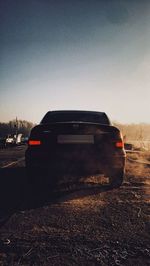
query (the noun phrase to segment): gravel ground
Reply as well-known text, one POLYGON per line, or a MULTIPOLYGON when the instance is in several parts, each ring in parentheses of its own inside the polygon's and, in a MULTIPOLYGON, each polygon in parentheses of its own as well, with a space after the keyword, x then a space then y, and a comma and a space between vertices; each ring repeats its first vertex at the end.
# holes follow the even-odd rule
MULTIPOLYGON (((98 176, 84 178, 80 184, 66 182, 65 184, 61 184, 52 194, 48 188, 44 192, 38 191, 34 194, 31 188, 26 184, 24 168, 22 167, 10 168, 1 173, 9 179, 12 172, 13 180, 11 183, 11 189, 8 197, 7 204, 5 204, 5 211, 9 209, 5 222, 1 224, 0 261, 0 265, 43 265, 72 265, 100 265, 104 266, 115 265, 139 265, 143 266, 150 265, 150 169, 148 165, 127 160, 126 173, 124 184, 118 189, 110 190, 107 185, 102 184, 103 179, 98 176)), ((128 155, 133 160, 133 155, 128 155)), ((150 157, 147 154, 146 161, 150 157)))

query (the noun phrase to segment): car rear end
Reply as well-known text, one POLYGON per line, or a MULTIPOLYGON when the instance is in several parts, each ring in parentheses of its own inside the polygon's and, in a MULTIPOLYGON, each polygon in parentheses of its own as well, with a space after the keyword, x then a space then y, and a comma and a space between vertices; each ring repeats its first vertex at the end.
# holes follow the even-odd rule
POLYGON ((47 124, 41 124, 32 129, 28 143, 28 148, 26 152, 26 165, 28 169, 41 169, 54 172, 56 171, 61 174, 66 173, 83 173, 92 174, 101 173, 109 177, 112 183, 114 179, 121 179, 120 183, 122 182, 125 165, 125 154, 123 141, 119 129, 110 125, 106 125, 97 123, 80 121, 67 121, 63 122, 55 122, 47 124))

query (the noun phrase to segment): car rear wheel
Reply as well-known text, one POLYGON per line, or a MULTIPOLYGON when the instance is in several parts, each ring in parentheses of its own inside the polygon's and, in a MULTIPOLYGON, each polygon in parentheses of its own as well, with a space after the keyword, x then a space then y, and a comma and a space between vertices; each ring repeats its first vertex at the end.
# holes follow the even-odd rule
POLYGON ((118 188, 122 185, 124 176, 124 171, 122 171, 120 172, 115 174, 109 177, 109 186, 112 188, 118 188))
POLYGON ((26 167, 26 171, 27 181, 30 186, 38 186, 40 182, 40 176, 39 171, 35 168, 30 167, 26 167))
POLYGON ((56 182, 56 178, 54 173, 48 169, 44 169, 36 167, 28 167, 26 168, 27 176, 27 181, 30 187, 31 186, 32 188, 39 189, 37 188, 44 189, 48 189, 50 190, 54 188, 56 182))

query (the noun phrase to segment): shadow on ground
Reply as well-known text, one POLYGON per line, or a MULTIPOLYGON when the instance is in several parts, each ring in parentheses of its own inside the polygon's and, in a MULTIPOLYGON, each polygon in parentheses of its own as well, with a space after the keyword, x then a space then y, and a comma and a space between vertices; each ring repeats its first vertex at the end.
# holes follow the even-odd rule
POLYGON ((57 181, 53 186, 40 184, 37 186, 30 184, 27 180, 27 175, 26 171, 24 167, 14 168, 0 169, 0 178, 1 182, 0 191, 0 226, 2 226, 9 218, 12 214, 18 211, 23 211, 28 209, 32 209, 44 206, 52 203, 57 202, 63 201, 66 196, 74 192, 82 190, 82 197, 103 192, 110 189, 109 187, 104 185, 92 183, 84 183, 82 178, 82 182, 79 182, 78 174, 74 181, 66 180, 66 182, 60 185, 57 184, 57 181))

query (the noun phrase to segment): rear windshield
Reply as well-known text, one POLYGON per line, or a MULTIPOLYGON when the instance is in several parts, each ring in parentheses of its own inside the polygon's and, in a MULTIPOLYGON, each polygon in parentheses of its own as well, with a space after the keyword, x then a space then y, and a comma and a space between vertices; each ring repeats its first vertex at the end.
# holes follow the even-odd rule
POLYGON ((41 124, 46 124, 58 122, 73 122, 71 121, 78 122, 85 122, 98 123, 107 125, 111 125, 110 121, 105 113, 101 112, 97 113, 98 112, 93 113, 95 112, 57 112, 51 111, 53 112, 48 112, 44 117, 41 122, 41 124))

